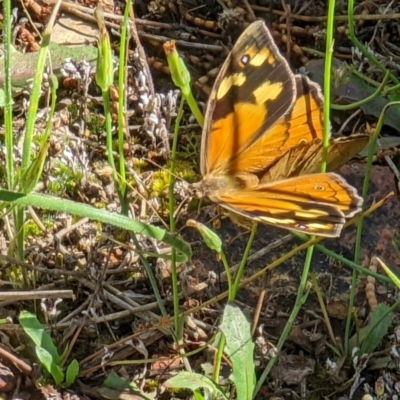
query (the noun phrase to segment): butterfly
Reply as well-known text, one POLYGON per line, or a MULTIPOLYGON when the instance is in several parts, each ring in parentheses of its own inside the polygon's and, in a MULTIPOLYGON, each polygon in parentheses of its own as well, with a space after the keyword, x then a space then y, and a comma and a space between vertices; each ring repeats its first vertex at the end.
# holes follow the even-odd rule
MULTIPOLYGON (((323 99, 320 87, 304 76, 294 74, 285 59, 280 53, 264 21, 256 21, 249 25, 239 38, 224 63, 214 84, 207 107, 202 136, 200 165, 202 180, 192 186, 197 197, 205 197, 231 211, 256 221, 299 232, 326 237, 338 237, 346 220, 361 211, 362 201, 355 188, 350 185, 339 175, 333 172, 325 173, 320 172, 323 155, 323 99)), ((335 170, 362 150, 367 145, 369 138, 366 134, 331 140, 327 156, 328 171, 335 170)))

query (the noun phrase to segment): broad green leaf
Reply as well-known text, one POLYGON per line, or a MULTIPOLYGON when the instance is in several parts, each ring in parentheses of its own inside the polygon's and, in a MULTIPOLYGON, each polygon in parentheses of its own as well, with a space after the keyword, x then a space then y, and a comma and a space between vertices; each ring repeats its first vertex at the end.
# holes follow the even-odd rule
POLYGON ((228 304, 225 308, 222 322, 220 328, 224 335, 226 340, 225 351, 232 363, 232 374, 231 379, 235 384, 237 395, 236 400, 248 400, 252 399, 254 389, 256 380, 254 361, 254 345, 251 334, 250 324, 240 309, 236 305, 228 304))
POLYGON ((350 339, 349 346, 350 353, 355 347, 360 347, 359 354, 370 354, 378 347, 384 337, 387 333, 392 321, 393 315, 388 306, 380 303, 371 315, 367 326, 362 328, 350 339))
POLYGON ((205 376, 200 374, 183 371, 177 375, 171 378, 164 383, 164 386, 168 388, 173 388, 190 389, 194 391, 201 388, 205 388, 209 390, 214 396, 220 395, 223 399, 227 399, 221 387, 215 383, 209 378, 205 376))
POLYGON ((50 353, 43 348, 41 347, 36 347, 35 350, 40 363, 48 372, 53 378, 57 386, 62 384, 64 380, 64 374, 60 366, 55 363, 53 358, 50 353))
POLYGON ((390 307, 385 304, 379 304, 372 314, 371 313, 370 320, 368 326, 362 329, 363 333, 362 336, 365 336, 365 339, 362 343, 360 351, 360 354, 370 354, 375 351, 384 338, 387 334, 389 328, 394 314, 390 311, 390 307))
POLYGON ((37 347, 45 349, 50 355, 54 363, 59 364, 60 362, 60 357, 57 349, 53 342, 51 337, 45 330, 43 326, 39 321, 35 315, 27 311, 22 311, 19 316, 19 321, 26 334, 27 334, 37 347))
POLYGON ((103 382, 103 386, 106 387, 119 390, 125 390, 130 389, 130 384, 126 380, 122 378, 117 374, 113 371, 111 371, 111 372, 103 382))
MULTIPOLYGON (((107 388, 115 390, 121 392, 126 392, 137 395, 144 399, 153 400, 153 397, 145 393, 139 389, 137 385, 133 382, 128 382, 122 378, 113 371, 112 371, 103 382, 103 388, 101 389, 107 388)), ((129 394, 127 394, 128 399, 129 394)))
POLYGON ((71 386, 75 381, 79 373, 79 364, 77 360, 75 358, 69 365, 66 372, 66 382, 65 382, 67 386, 71 386))

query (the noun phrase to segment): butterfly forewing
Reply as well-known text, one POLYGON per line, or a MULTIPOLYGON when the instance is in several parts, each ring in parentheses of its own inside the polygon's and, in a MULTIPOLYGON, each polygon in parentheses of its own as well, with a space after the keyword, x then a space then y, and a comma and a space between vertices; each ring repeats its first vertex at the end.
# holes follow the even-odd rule
POLYGON ((201 170, 203 175, 211 174, 236 173, 237 169, 234 161, 239 162, 240 156, 248 148, 258 141, 278 120, 290 110, 294 101, 293 93, 296 93, 295 79, 289 68, 281 68, 287 65, 274 43, 272 37, 262 21, 257 21, 250 25, 238 40, 224 64, 215 82, 206 115, 203 131, 201 170))
MULTIPOLYGON (((299 75, 294 77, 296 78, 296 89, 297 97, 289 113, 284 115, 266 132, 262 135, 258 137, 257 141, 243 151, 240 155, 233 158, 234 171, 243 172, 259 173, 267 170, 273 165, 291 149, 298 146, 314 142, 317 139, 322 139, 323 135, 323 123, 321 111, 323 104, 321 92, 317 85, 312 83, 308 78, 299 75)), ((287 96, 294 96, 296 93, 287 93, 287 96)))

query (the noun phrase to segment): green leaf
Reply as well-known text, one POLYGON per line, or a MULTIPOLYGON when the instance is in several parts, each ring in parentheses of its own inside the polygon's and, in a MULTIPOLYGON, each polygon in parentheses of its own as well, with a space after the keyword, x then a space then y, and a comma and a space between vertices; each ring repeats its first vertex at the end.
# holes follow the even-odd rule
POLYGON ((53 378, 57 386, 62 384, 64 380, 64 374, 61 368, 55 361, 50 353, 41 347, 36 347, 35 350, 40 363, 48 372, 53 378))
MULTIPOLYGON (((175 248, 176 252, 176 262, 187 262, 191 257, 192 252, 189 244, 160 228, 151 225, 145 224, 122 215, 112 213, 89 206, 85 204, 77 203, 64 199, 61 200, 55 197, 39 194, 26 194, 0 190, 0 201, 11 203, 20 206, 32 206, 48 210, 63 212, 99 221, 105 223, 161 241, 175 248)), ((157 257, 165 259, 171 259, 171 255, 159 254, 157 252, 157 257)))
POLYGON ((398 276, 392 272, 392 270, 384 263, 378 258, 379 263, 386 273, 396 286, 399 290, 400 288, 400 280, 398 276))
POLYGON ((391 324, 393 314, 390 309, 390 307, 385 304, 379 304, 372 314, 371 313, 370 320, 368 326, 361 330, 360 336, 365 338, 362 343, 361 348, 359 354, 371 354, 379 345, 383 339, 386 335, 391 324))
POLYGON ((201 374, 183 371, 177 375, 171 378, 164 383, 164 386, 169 389, 169 388, 173 388, 190 389, 194 391, 201 388, 205 388, 209 390, 214 396, 219 395, 226 399, 227 399, 221 387, 215 383, 209 378, 201 374))
POLYGON ((131 387, 129 383, 128 382, 113 371, 112 371, 103 382, 103 386, 106 387, 119 390, 121 391, 125 390, 129 390, 131 387))
POLYGON ((20 190, 26 193, 31 192, 36 186, 41 176, 45 160, 46 160, 48 150, 51 144, 47 141, 41 145, 41 147, 38 153, 35 158, 28 167, 22 175, 20 176, 19 185, 20 190))
MULTIPOLYGON (((376 90, 376 88, 371 86, 361 78, 354 74, 351 74, 349 78, 345 83, 341 85, 335 90, 335 94, 339 97, 346 100, 350 104, 366 98, 372 95, 376 90)), ((379 118, 380 114, 385 106, 392 100, 390 99, 398 97, 391 96, 387 99, 382 96, 379 96, 373 100, 364 104, 360 107, 364 113, 364 114, 373 116, 379 118)), ((400 118, 400 107, 391 107, 385 111, 384 124, 390 126, 396 130, 399 131, 399 126, 398 122, 400 118)))
POLYGON ((113 389, 121 393, 124 392, 128 392, 136 395, 141 398, 149 400, 153 400, 153 397, 148 395, 139 389, 137 385, 133 382, 128 382, 122 378, 113 371, 112 371, 108 377, 104 380, 103 384, 103 388, 108 388, 113 389))
POLYGON ((200 392, 196 390, 196 391, 193 392, 193 397, 194 395, 195 400, 204 400, 205 398, 200 392))
POLYGON ((220 328, 225 336, 226 342, 225 351, 232 363, 232 374, 231 379, 235 384, 237 395, 237 400, 251 400, 255 386, 256 379, 254 361, 254 345, 251 334, 250 324, 240 309, 236 305, 228 304, 225 308, 222 322, 220 328))
POLYGON ((51 337, 44 329, 43 325, 39 321, 35 315, 27 311, 22 311, 19 316, 19 321, 25 333, 27 334, 37 347, 45 349, 50 355, 54 363, 59 364, 60 362, 60 357, 57 349, 53 342, 51 337))
POLYGON ((66 372, 66 382, 65 382, 67 386, 71 386, 75 381, 79 373, 79 364, 75 358, 69 365, 66 372))

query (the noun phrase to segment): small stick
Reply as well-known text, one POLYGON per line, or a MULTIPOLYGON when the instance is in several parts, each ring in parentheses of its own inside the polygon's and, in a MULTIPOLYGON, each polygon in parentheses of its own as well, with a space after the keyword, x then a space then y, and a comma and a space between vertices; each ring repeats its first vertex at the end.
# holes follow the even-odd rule
POLYGON ((260 315, 264 300, 265 299, 266 289, 264 289, 260 294, 257 305, 255 311, 253 320, 253 324, 252 329, 251 336, 254 336, 255 332, 256 331, 260 315))
POLYGON ((0 292, 0 300, 16 301, 23 300, 23 301, 28 300, 35 300, 45 298, 49 299, 52 298, 69 298, 73 299, 74 295, 72 290, 52 290, 48 291, 44 290, 36 290, 32 291, 20 291, 4 292, 0 292))

